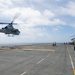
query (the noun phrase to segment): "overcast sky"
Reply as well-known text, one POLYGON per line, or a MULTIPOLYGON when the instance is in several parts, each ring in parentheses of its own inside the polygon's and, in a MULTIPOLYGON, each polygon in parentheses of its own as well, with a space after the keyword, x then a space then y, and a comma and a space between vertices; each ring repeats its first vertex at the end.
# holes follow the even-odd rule
MULTIPOLYGON (((19 36, 9 37, 6 35, 2 33, 0 33, 0 43, 5 43, 3 44, 10 43, 27 43, 46 42, 50 43, 48 42, 67 42, 71 41, 72 36, 71 38, 70 36, 75 35, 75 0, 0 0, 0 22, 11 22, 13 19, 16 13, 19 13, 19 17, 18 15, 17 19, 13 22, 18 23, 18 26, 13 26, 17 28, 21 31, 21 32, 19 36)), ((4 25, 0 25, 0 28, 4 27, 4 25)))

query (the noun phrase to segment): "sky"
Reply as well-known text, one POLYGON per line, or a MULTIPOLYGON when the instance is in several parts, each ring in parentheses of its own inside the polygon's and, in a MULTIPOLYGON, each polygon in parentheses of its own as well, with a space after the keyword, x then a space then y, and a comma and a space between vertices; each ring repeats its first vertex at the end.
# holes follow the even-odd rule
MULTIPOLYGON (((11 22, 13 19, 15 15, 19 13, 18 17, 15 19, 14 23, 15 23, 19 24, 17 26, 13 26, 18 29, 19 29, 21 33, 20 34, 20 35, 12 37, 7 37, 9 36, 2 33, 0 33, 0 44, 4 44, 21 43, 43 43, 60 42, 70 42, 72 37, 70 36, 75 35, 75 0, 0 0, 0 22, 11 22)), ((0 28, 7 26, 5 25, 1 25, 0 23, 0 28)))

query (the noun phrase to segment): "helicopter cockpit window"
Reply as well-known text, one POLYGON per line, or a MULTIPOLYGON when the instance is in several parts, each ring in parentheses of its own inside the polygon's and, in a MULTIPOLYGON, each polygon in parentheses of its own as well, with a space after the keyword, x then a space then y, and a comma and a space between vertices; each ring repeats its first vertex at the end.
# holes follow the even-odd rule
POLYGON ((4 28, 7 29, 7 26, 4 28))
POLYGON ((2 29, 4 29, 3 27, 2 29))

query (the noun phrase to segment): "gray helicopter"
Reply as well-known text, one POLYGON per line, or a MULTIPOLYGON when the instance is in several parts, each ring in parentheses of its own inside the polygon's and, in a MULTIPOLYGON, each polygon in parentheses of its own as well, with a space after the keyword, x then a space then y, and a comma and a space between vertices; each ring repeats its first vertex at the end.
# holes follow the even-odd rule
POLYGON ((13 35, 11 36, 18 35, 20 34, 20 31, 17 29, 13 27, 13 25, 17 25, 17 23, 13 23, 14 21, 17 17, 18 16, 15 16, 12 22, 8 23, 4 23, 0 22, 0 24, 9 24, 3 28, 0 29, 0 32, 3 33, 7 34, 8 36, 13 35))

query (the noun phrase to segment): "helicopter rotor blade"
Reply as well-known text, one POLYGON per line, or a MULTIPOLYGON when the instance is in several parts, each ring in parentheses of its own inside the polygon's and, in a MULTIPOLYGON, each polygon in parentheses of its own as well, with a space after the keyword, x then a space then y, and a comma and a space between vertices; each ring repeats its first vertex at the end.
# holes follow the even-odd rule
MULTIPOLYGON (((11 24, 9 23, 4 23, 0 22, 0 24, 11 24)), ((17 23, 12 23, 15 25, 17 25, 17 23)))
POLYGON ((11 23, 13 23, 16 18, 20 15, 20 13, 16 13, 16 14, 11 23))
POLYGON ((10 24, 8 23, 1 23, 0 21, 0 24, 10 24))

